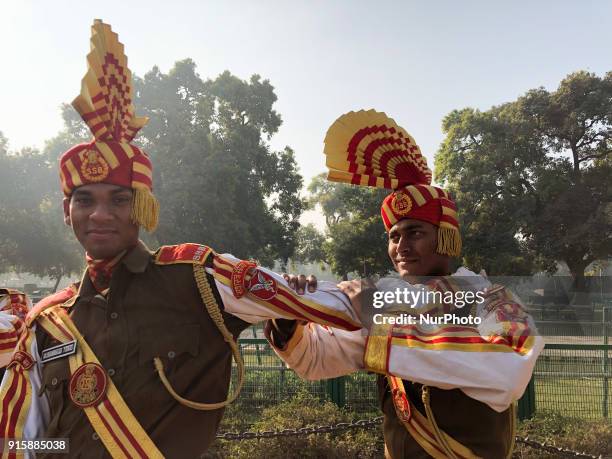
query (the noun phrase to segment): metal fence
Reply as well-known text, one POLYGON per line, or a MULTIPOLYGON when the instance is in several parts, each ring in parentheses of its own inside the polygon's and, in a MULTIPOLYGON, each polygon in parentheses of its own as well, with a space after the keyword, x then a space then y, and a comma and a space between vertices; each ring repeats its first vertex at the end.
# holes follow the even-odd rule
POLYGON ((289 398, 302 391, 308 392, 322 400, 329 400, 353 412, 360 414, 374 414, 378 412, 376 385, 376 375, 361 372, 343 377, 317 381, 308 381, 302 379, 284 365, 281 359, 275 354, 266 340, 258 338, 240 338, 239 343, 245 363, 246 371, 245 381, 240 395, 237 401, 243 409, 251 413, 277 404, 289 398))
MULTIPOLYGON (((567 416, 589 419, 609 419, 612 414, 612 344, 577 344, 557 343, 547 344, 536 364, 534 376, 519 405, 519 418, 529 417, 535 410, 542 409, 555 411, 567 416)), ((306 391, 324 400, 329 400, 359 415, 372 415, 378 412, 376 376, 362 372, 335 379, 319 381, 306 381, 301 379, 276 356, 265 339, 252 338, 239 340, 247 369, 244 387, 238 401, 242 410, 255 416, 265 408, 276 405, 301 391, 306 391)))
POLYGON ((590 419, 610 418, 612 411, 612 401, 610 397, 612 377, 610 359, 612 355, 612 345, 606 344, 547 344, 539 358, 534 372, 536 403, 536 409, 547 409, 559 412, 568 416, 590 419))

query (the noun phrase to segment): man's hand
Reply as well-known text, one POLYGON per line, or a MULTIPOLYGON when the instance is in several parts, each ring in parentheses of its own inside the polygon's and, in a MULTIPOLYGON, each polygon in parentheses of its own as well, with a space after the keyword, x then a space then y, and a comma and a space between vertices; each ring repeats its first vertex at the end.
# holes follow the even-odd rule
POLYGON ((311 293, 315 292, 317 288, 317 280, 315 276, 311 275, 307 277, 303 274, 297 275, 287 274, 283 274, 283 278, 288 282, 289 286, 301 295, 305 293, 306 289, 311 293))
POLYGON ((270 319, 266 321, 264 328, 264 334, 273 346, 280 350, 286 350, 288 342, 292 337, 297 327, 298 323, 296 320, 284 319, 270 319))
POLYGON ((373 280, 367 279, 359 279, 348 281, 343 281, 336 286, 348 297, 356 313, 359 317, 363 325, 367 327, 366 321, 369 316, 370 309, 373 303, 373 293, 377 290, 373 280))
MULTIPOLYGON (((281 350, 285 350, 288 342, 295 332, 298 323, 303 325, 307 323, 306 321, 298 321, 290 319, 279 319, 267 319, 264 329, 264 334, 275 347, 281 350)), ((314 275, 306 276, 302 274, 298 275, 287 274, 283 274, 283 277, 288 283, 290 287, 302 296, 307 288, 310 293, 316 291, 317 285, 317 280, 314 275)))

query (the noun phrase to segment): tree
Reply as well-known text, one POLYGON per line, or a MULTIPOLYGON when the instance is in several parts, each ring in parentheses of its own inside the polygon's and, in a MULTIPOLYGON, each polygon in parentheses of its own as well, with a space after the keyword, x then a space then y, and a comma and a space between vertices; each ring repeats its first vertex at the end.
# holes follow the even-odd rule
MULTIPOLYGON (((160 224, 154 235, 143 235, 144 241, 154 244, 169 244, 200 240, 220 252, 230 252, 242 258, 255 258, 269 266, 278 258, 284 264, 294 251, 300 216, 305 206, 299 194, 302 182, 292 150, 288 147, 281 151, 271 151, 268 141, 281 125, 281 117, 273 108, 276 98, 273 85, 254 74, 249 81, 243 81, 226 71, 213 80, 203 81, 197 73, 195 63, 188 59, 179 62, 165 75, 156 66, 142 78, 134 77, 136 114, 149 117, 149 122, 135 140, 151 157, 154 167, 154 191, 161 204, 160 224)), ((65 129, 47 146, 50 153, 58 156, 69 146, 86 140, 91 135, 74 110, 65 105, 64 112, 65 129)))
POLYGON ((0 269, 4 270, 13 269, 55 279, 57 287, 62 277, 81 269, 83 264, 75 243, 71 241, 62 219, 61 204, 61 196, 55 161, 50 161, 48 154, 29 149, 14 153, 8 152, 6 139, 0 135, 0 194, 3 198, 0 207, 0 269))
POLYGON ((458 205, 464 238, 464 260, 474 269, 484 268, 491 274, 528 274, 539 268, 554 272, 557 260, 566 262, 579 288, 584 286, 584 270, 593 260, 609 258, 612 254, 610 174, 612 170, 612 71, 601 78, 584 71, 566 76, 554 93, 541 88, 529 91, 517 100, 482 112, 469 108, 453 111, 442 121, 446 137, 436 157, 436 178, 454 193, 458 205))
POLYGON ((326 220, 326 235, 316 234, 314 227, 303 233, 308 237, 300 246, 300 250, 305 251, 324 238, 321 252, 315 252, 321 261, 329 263, 333 272, 345 280, 350 272, 357 272, 364 276, 375 274, 383 275, 393 269, 386 250, 387 238, 380 214, 380 205, 389 191, 330 182, 326 180, 324 173, 312 179, 308 189, 312 196, 311 203, 320 205, 326 220))
POLYGON ((327 256, 324 249, 325 237, 312 223, 299 228, 297 232, 297 247, 294 255, 292 259, 299 263, 309 263, 326 262, 327 256))
POLYGON ((189 59, 177 62, 167 75, 154 68, 141 79, 135 79, 137 113, 151 117, 138 140, 151 156, 155 167, 154 184, 162 206, 161 221, 156 236, 160 243, 174 243, 188 240, 205 242, 219 251, 229 251, 240 257, 253 257, 268 265, 278 258, 285 263, 294 251, 298 219, 305 206, 299 196, 302 183, 292 150, 288 147, 278 152, 272 151, 267 141, 278 129, 281 123, 280 115, 272 108, 277 96, 269 82, 254 74, 249 81, 240 80, 226 71, 215 79, 203 81, 196 72, 194 63, 189 59))

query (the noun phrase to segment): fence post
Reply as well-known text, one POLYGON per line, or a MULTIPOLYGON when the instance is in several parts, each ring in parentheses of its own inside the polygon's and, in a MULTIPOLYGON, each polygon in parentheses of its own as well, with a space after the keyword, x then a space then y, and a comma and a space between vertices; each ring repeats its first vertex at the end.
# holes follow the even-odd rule
POLYGON ((602 372, 603 370, 603 391, 602 408, 602 412, 604 419, 608 419, 608 400, 609 396, 608 381, 608 329, 610 317, 610 308, 603 306, 602 309, 602 317, 603 339, 605 347, 603 351, 602 372))
POLYGON ((346 377, 342 376, 337 378, 327 379, 327 392, 330 399, 337 405, 342 408, 346 406, 346 390, 345 386, 346 382, 346 377))
POLYGON ((523 395, 518 402, 518 416, 519 420, 523 420, 531 418, 535 414, 536 408, 535 383, 535 379, 533 375, 532 376, 523 395))
MULTIPOLYGON (((258 365, 262 366, 262 362, 259 345, 257 344, 255 345, 256 351, 256 355, 258 363, 258 365)), ((255 325, 254 325, 252 326, 251 327, 254 340, 255 339, 257 339, 257 335, 255 325)))

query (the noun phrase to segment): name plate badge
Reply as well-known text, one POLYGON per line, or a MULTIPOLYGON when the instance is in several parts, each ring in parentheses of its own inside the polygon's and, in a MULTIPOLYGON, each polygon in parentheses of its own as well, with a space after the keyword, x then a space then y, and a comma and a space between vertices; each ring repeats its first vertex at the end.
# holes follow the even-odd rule
POLYGON ((53 346, 42 351, 41 358, 41 362, 44 363, 67 356, 74 354, 76 351, 76 341, 74 340, 69 342, 53 346))

